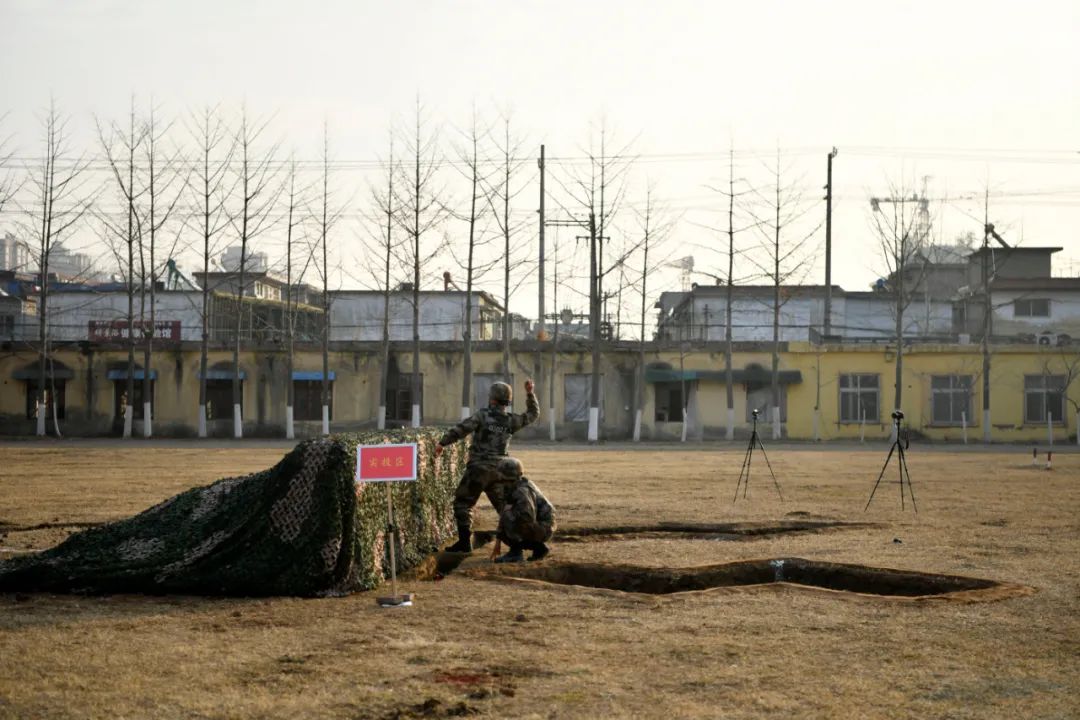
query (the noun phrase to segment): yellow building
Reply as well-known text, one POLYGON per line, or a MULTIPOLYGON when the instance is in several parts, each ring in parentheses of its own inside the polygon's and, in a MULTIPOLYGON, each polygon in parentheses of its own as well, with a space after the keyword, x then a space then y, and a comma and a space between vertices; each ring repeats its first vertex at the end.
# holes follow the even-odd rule
MULTIPOLYGON (((868 439, 889 437, 894 406, 895 346, 785 344, 779 358, 782 435, 794 439, 868 439)), ((1018 345, 993 347, 991 370, 991 439, 996 442, 1063 442, 1075 437, 1080 403, 1080 354, 1075 349, 1018 345)), ((723 346, 715 343, 683 351, 650 343, 646 346, 641 438, 658 440, 681 438, 685 405, 688 439, 724 438, 728 418, 723 346)), ((915 345, 904 350, 902 407, 909 429, 933 440, 954 441, 982 441, 982 358, 978 345, 915 345)), ((59 423, 64 435, 119 435, 127 383, 126 350, 82 344, 56 349, 47 365, 59 423)), ((293 382, 298 436, 320 432, 322 361, 318 348, 307 346, 297 351, 291 380, 283 351, 245 351, 240 358, 244 436, 283 437, 288 382, 293 382)), ((334 431, 375 427, 380 399, 386 404, 388 424, 406 424, 410 417, 412 354, 408 343, 393 344, 386 397, 380 397, 381 354, 378 342, 336 346, 330 353, 331 424, 334 431)), ((511 373, 519 398, 525 377, 536 378, 543 418, 527 435, 548 437, 553 405, 556 438, 586 438, 592 358, 584 341, 561 341, 552 386, 551 343, 514 342, 511 373)), ((197 342, 155 352, 152 370, 154 435, 195 436, 200 390, 200 356, 197 342)), ((601 438, 628 439, 633 433, 640 355, 634 342, 606 346, 601 363, 601 438)), ((463 359, 461 343, 426 343, 420 357, 422 422, 447 425, 459 419, 462 405, 463 359)), ((39 370, 36 351, 9 349, 0 355, 0 432, 32 435, 39 370)), ((771 356, 769 343, 737 343, 733 359, 733 393, 736 431, 745 438, 754 409, 771 405, 771 356)), ((211 435, 232 436, 232 364, 230 351, 215 348, 208 357, 207 385, 211 435)), ((489 383, 503 378, 501 348, 494 343, 475 343, 470 407, 482 406, 489 383)), ((142 382, 136 382, 134 432, 142 434, 142 382)))

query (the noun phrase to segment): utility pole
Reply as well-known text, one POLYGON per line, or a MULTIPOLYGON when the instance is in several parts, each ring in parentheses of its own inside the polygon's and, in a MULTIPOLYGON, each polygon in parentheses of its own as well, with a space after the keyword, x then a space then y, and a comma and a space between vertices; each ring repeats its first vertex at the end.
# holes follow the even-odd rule
POLYGON ((540 150, 540 158, 538 162, 539 170, 539 252, 538 275, 538 308, 539 328, 541 333, 546 332, 545 303, 545 147, 542 143, 540 150))
POLYGON ((831 209, 832 199, 832 174, 833 160, 838 154, 837 148, 833 147, 827 158, 826 208, 825 263, 825 290, 824 313, 824 326, 823 335, 827 336, 831 334, 831 317, 832 295, 831 268, 831 227, 832 213, 831 209))
POLYGON ((984 295, 982 352, 983 406, 983 442, 987 444, 991 443, 991 424, 990 369, 991 364, 990 351, 990 337, 992 330, 992 307, 990 289, 990 282, 989 261, 990 249, 989 244, 991 229, 988 216, 988 188, 987 188, 984 201, 984 241, 982 247, 982 259, 981 270, 983 291, 984 295))
POLYGON ((599 350, 600 338, 599 326, 600 310, 599 284, 597 235, 596 218, 594 213, 590 213, 589 221, 590 243, 590 327, 592 358, 588 436, 588 441, 594 443, 598 441, 599 434, 600 382, 600 354, 599 350))

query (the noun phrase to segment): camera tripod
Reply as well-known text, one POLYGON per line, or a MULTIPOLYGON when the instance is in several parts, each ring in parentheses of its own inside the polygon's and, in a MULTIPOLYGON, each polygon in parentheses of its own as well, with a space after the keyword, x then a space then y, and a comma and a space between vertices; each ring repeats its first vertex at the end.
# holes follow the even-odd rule
POLYGON ((901 424, 905 414, 898 410, 892 413, 895 430, 895 437, 885 462, 863 512, 867 511, 895 451, 898 456, 900 495, 902 510, 906 509, 905 504, 904 483, 906 478, 907 486, 914 511, 918 512, 906 459, 905 451, 909 446, 909 442, 906 438, 903 443, 900 436, 901 424))
POLYGON ((760 449, 761 454, 764 458, 780 500, 783 501, 781 490, 771 466, 757 430, 757 423, 759 412, 756 408, 752 413, 753 422, 751 435, 746 453, 742 465, 733 501, 738 501, 740 486, 743 492, 743 498, 746 499, 750 479, 751 461, 755 446, 760 449))

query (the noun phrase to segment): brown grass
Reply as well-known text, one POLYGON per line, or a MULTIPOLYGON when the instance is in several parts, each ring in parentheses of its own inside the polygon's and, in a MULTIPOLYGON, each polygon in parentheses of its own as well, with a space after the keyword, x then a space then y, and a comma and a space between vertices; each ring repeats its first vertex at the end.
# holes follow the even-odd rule
MULTIPOLYGON (((1053 472, 1033 470, 1024 449, 958 450, 912 447, 909 462, 921 513, 900 512, 896 482, 882 487, 867 514, 862 509, 884 457, 885 447, 769 447, 786 502, 778 502, 763 465, 755 461, 749 501, 731 502, 743 448, 723 445, 706 450, 519 447, 527 472, 554 501, 563 528, 648 525, 661 521, 696 523, 764 522, 811 516, 878 525, 730 541, 648 536, 556 543, 552 560, 676 567, 785 556, 986 578, 1035 587, 1035 595, 987 603, 907 603, 834 592, 807 592, 781 585, 665 598, 533 583, 495 583, 457 572, 438 582, 409 580, 403 586, 418 595, 412 609, 378 609, 372 593, 327 600, 29 596, 0 594, 0 717, 358 717, 649 717, 1068 718, 1080 716, 1080 519, 1080 454, 1056 454, 1053 472)), ((267 467, 282 455, 284 446, 204 447, 196 444, 10 443, 0 447, 0 549, 42 548, 67 536, 69 525, 125 517, 194 484, 267 467), (10 529, 46 524, 30 532, 10 529)), ((482 507, 477 526, 491 528, 495 514, 482 507)), ((486 548, 470 558, 464 571, 486 563, 486 548)))

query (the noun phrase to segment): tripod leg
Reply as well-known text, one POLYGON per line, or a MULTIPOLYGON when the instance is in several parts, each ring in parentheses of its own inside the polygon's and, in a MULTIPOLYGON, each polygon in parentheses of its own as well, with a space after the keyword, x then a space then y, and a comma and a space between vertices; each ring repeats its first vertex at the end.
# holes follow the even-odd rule
POLYGON ((748 448, 747 452, 744 456, 733 500, 733 505, 737 500, 739 495, 739 491, 743 481, 743 475, 747 472, 748 464, 749 464, 750 448, 748 448))
POLYGON ((758 439, 758 445, 765 460, 779 497, 782 502, 783 498, 781 490, 775 475, 771 467, 771 465, 764 447, 759 438, 758 439))
POLYGON ((904 451, 903 446, 899 444, 899 436, 898 439, 898 463, 899 485, 902 511, 906 509, 905 505, 904 484, 903 462, 904 456, 904 451))
POLYGON ((881 481, 885 471, 892 456, 897 447, 897 443, 895 441, 891 447, 885 462, 869 498, 865 508, 864 509, 864 513, 868 508, 881 481))
POLYGON ((746 479, 743 488, 743 499, 746 499, 750 480, 752 456, 755 444, 757 441, 756 427, 752 433, 748 449, 746 469, 746 479))
POLYGON ((910 474, 906 460, 906 455, 901 448, 900 459, 904 476, 906 476, 909 493, 915 513, 918 513, 916 502, 911 481, 910 474))

